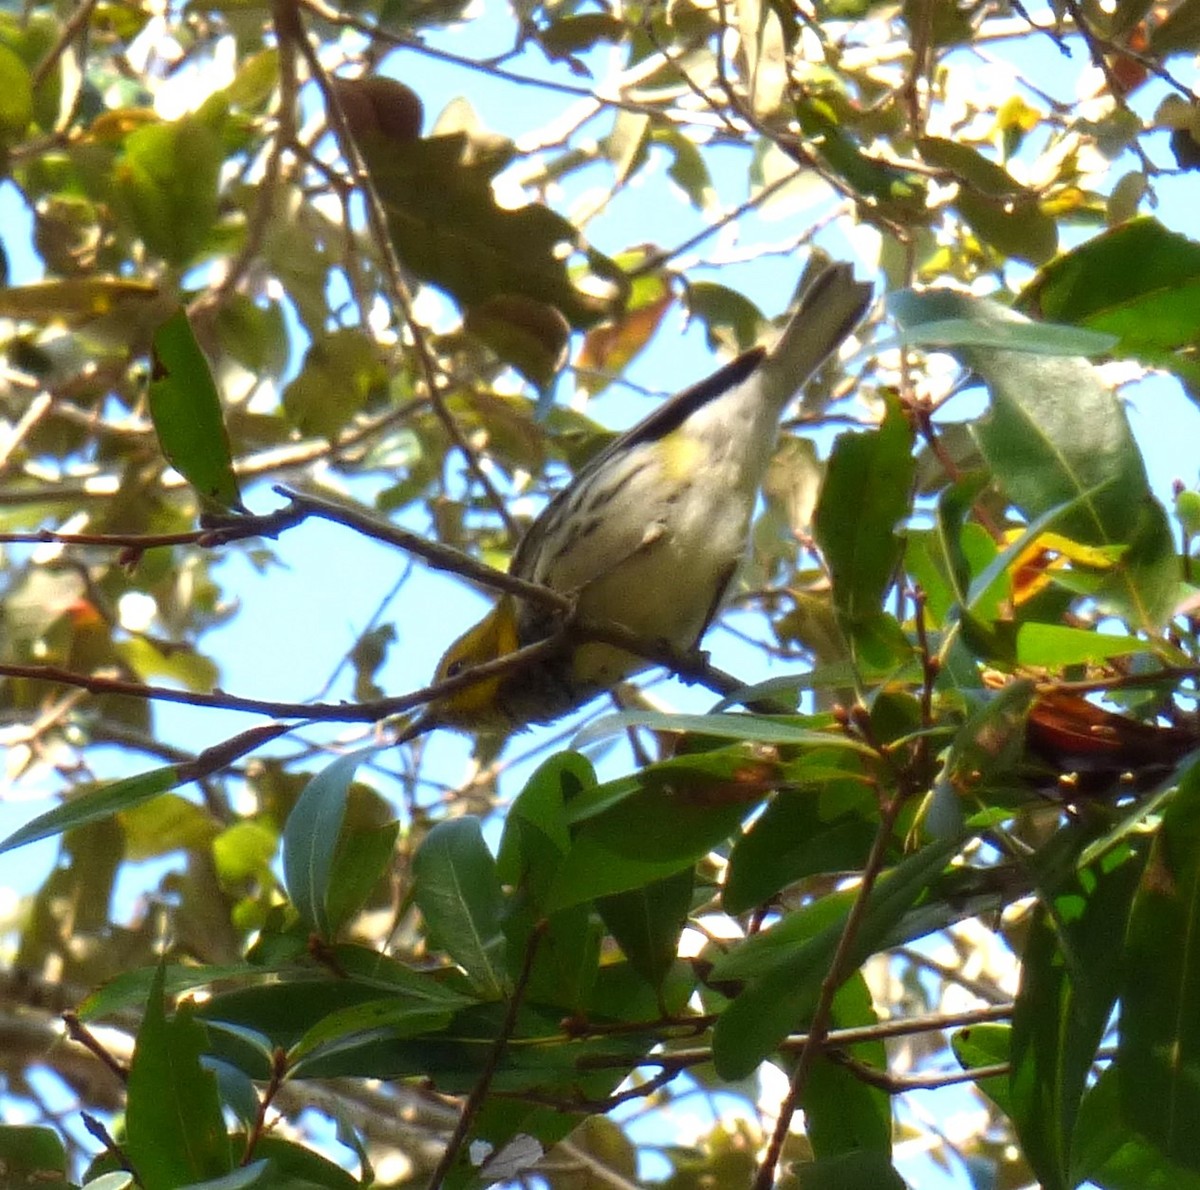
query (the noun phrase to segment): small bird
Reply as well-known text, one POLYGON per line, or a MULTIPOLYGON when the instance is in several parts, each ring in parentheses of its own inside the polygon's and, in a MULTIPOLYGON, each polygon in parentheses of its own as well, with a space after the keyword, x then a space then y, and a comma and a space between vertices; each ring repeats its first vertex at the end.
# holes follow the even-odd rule
MULTIPOLYGON (((480 734, 502 734, 558 718, 653 662, 613 644, 585 640, 587 624, 617 626, 651 645, 683 652, 695 649, 718 610, 745 551, 757 495, 776 444, 779 421, 788 402, 857 325, 871 302, 872 287, 855 281, 848 264, 826 268, 812 282, 773 349, 753 348, 700 382, 678 393, 592 458, 531 524, 512 555, 510 573, 571 598, 573 632, 562 633, 562 647, 535 661, 480 680, 434 701, 404 737, 439 726, 480 734)), ((505 592, 493 609, 449 647, 437 667, 435 681, 442 681, 562 632, 566 613, 505 592)))

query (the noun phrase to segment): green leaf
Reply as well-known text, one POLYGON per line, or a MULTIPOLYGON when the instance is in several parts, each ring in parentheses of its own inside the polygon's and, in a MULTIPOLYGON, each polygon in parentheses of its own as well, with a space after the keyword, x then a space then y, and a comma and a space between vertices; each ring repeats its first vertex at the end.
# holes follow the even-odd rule
MULTIPOLYGON (((460 1009, 475 1001, 428 975, 404 969, 402 977, 396 980, 395 960, 387 960, 380 973, 391 977, 368 980, 352 968, 345 979, 287 978, 271 982, 261 982, 229 991, 217 991, 197 1008, 197 1015, 205 1021, 260 1035, 272 1044, 288 1050, 331 1017, 344 1015, 363 1005, 382 1002, 385 998, 403 1012, 406 1006, 435 1014, 460 1009)), ((334 948, 333 959, 345 969, 350 953, 346 947, 334 948)))
POLYGON ((1195 0, 1184 0, 1179 5, 1173 8, 1162 22, 1154 25, 1150 34, 1149 49, 1152 54, 1165 56, 1173 53, 1193 51, 1200 45, 1200 4, 1195 0))
MULTIPOLYGON (((1090 239, 1046 266, 1022 293, 1017 307, 1024 313, 1060 323, 1070 323, 1116 336, 1121 354, 1174 352, 1195 346, 1195 311, 1200 300, 1200 243, 1169 230, 1153 218, 1132 220, 1090 239)), ((1160 362, 1156 353, 1151 362, 1160 362)))
POLYGON ((0 42, 0 150, 4 150, 17 143, 25 136, 34 115, 33 89, 29 69, 17 54, 7 46, 0 42))
MULTIPOLYGON (((802 1104, 805 1115, 806 1132, 816 1158, 822 1160, 863 1151, 890 1155, 892 1150, 892 1117, 890 1099, 883 1090, 870 1086, 847 1067, 820 1054, 811 1069, 802 1104)), ((837 991, 830 1026, 835 1029, 872 1026, 878 1023, 866 982, 858 972, 837 991)), ((882 1071, 887 1069, 887 1056, 882 1040, 850 1046, 848 1055, 862 1064, 882 1071)))
POLYGON ((0 1125, 0 1168, 3 1172, 5 1190, 47 1190, 67 1183, 67 1162, 63 1141, 54 1129, 36 1126, 0 1125))
POLYGON ((540 391, 547 391, 566 362, 571 326, 553 306, 521 295, 495 295, 468 309, 464 322, 465 329, 486 344, 498 358, 512 366, 540 391))
POLYGON ((605 925, 636 971, 655 987, 659 986, 676 959, 679 941, 691 904, 694 876, 690 868, 662 879, 597 901, 596 907, 605 925))
POLYGON ((804 1190, 907 1190, 908 1185, 894 1167, 888 1154, 872 1151, 856 1151, 797 1165, 795 1168, 804 1190))
POLYGON ((323 937, 330 938, 334 930, 329 910, 334 863, 350 785, 359 765, 378 749, 373 747, 359 750, 339 758, 311 780, 301 794, 288 817, 283 834, 283 868, 284 882, 291 900, 305 922, 323 937))
POLYGON ((1118 1057, 1124 1118, 1171 1159, 1193 1170, 1200 1169, 1200 1138, 1192 1124, 1200 1110, 1200 956, 1191 944, 1200 926, 1200 766, 1192 765, 1184 775, 1174 798, 1167 805, 1133 907, 1125 949, 1118 1057))
POLYGON ((177 794, 168 794, 119 812, 119 822, 125 837, 127 859, 136 861, 160 856, 176 850, 200 850, 210 845, 219 830, 218 822, 207 810, 177 794))
POLYGON ((696 734, 716 739, 784 746, 836 748, 869 756, 876 755, 870 747, 851 737, 832 730, 824 731, 802 726, 781 717, 765 717, 736 713, 716 713, 708 715, 671 714, 659 712, 623 712, 602 716, 578 732, 574 740, 575 745, 591 744, 634 727, 645 727, 658 731, 696 734))
POLYGON ((252 878, 269 878, 270 866, 278 848, 279 838, 274 828, 264 821, 236 821, 213 840, 212 851, 218 875, 222 881, 232 884, 252 878))
POLYGON ((654 766, 623 780, 591 791, 571 805, 571 819, 576 825, 571 847, 557 872, 546 898, 545 909, 550 912, 602 896, 624 892, 672 875, 687 868, 732 834, 765 794, 773 773, 742 753, 711 753, 680 758, 681 763, 654 766))
POLYGON ((232 1170, 230 1144, 226 1135, 214 1075, 203 1069, 199 1060, 204 1050, 204 1030, 194 1021, 185 1005, 169 1021, 165 1014, 161 971, 152 987, 137 1040, 128 1078, 126 1119, 128 1152, 144 1190, 175 1190, 189 1183, 223 1176, 232 1170))
POLYGON ((553 1008, 563 1016, 584 1016, 591 1005, 600 961, 603 928, 588 905, 578 905, 544 916, 525 905, 511 910, 504 923, 510 977, 515 980, 526 963, 529 945, 537 945, 526 989, 527 1002, 553 1008))
MULTIPOLYGON (((739 944, 716 961, 712 973, 713 980, 747 979, 751 981, 720 1016, 714 1032, 713 1055, 719 1075, 728 1079, 746 1077, 769 1056, 787 1033, 803 1027, 812 1014, 857 892, 850 890, 826 897, 739 944)), ((882 875, 873 888, 849 953, 854 970, 877 950, 910 907, 959 848, 957 842, 940 841, 922 849, 882 875)))
POLYGON ((185 312, 179 308, 154 334, 152 375, 149 388, 150 412, 161 448, 168 461, 195 489, 206 512, 243 511, 219 397, 208 362, 199 346, 185 312))
POLYGON ((207 240, 218 216, 218 185, 223 156, 220 136, 202 117, 190 115, 173 122, 153 123, 136 128, 125 140, 125 152, 114 173, 116 206, 151 251, 179 268, 192 262, 207 240))
POLYGON ((245 963, 191 967, 175 964, 162 964, 137 970, 122 972, 89 994, 79 1005, 78 1014, 83 1021, 99 1019, 145 1003, 157 979, 162 979, 164 993, 171 996, 231 979, 265 977, 261 969, 245 963))
POLYGON ((378 826, 344 832, 336 854, 327 897, 327 909, 332 929, 336 931, 362 909, 372 891, 391 864, 400 825, 396 820, 378 826))
POLYGON ((486 997, 499 998, 505 994, 507 983, 504 970, 505 939, 500 927, 504 898, 494 860, 485 843, 479 821, 471 816, 437 822, 423 842, 413 860, 413 898, 424 917, 431 945, 445 950, 486 997))
POLYGON ((1022 666, 1056 668, 1085 664, 1095 664, 1108 659, 1153 651, 1152 643, 1137 637, 1107 633, 1055 624, 1025 623, 1017 631, 1017 659, 1022 666))
POLYGON ((974 347, 989 347, 1035 355, 1061 356, 1066 355, 1090 356, 1107 354, 1119 341, 1113 334, 1060 324, 1045 322, 985 324, 967 319, 948 318, 923 323, 902 330, 897 338, 902 345, 931 348, 974 347))
POLYGON ((360 329, 346 328, 315 335, 307 351, 301 371, 283 390, 283 406, 289 422, 304 435, 320 436, 333 441, 371 399, 387 389, 388 375, 376 344, 360 329))
POLYGON ((841 627, 853 643, 862 647, 880 616, 884 595, 893 580, 903 546, 896 529, 910 515, 914 462, 912 455, 912 432, 898 404, 892 402, 881 427, 873 433, 845 433, 835 441, 815 515, 814 530, 832 577, 834 607, 841 627))
MULTIPOLYGON (((1011 1052, 1011 1026, 1002 1024, 981 1024, 961 1028, 950 1037, 951 1048, 960 1064, 965 1070, 976 1070, 984 1067, 1008 1064, 1011 1052)), ((1002 1073, 976 1080, 976 1086, 1007 1115, 1011 1116, 1011 1100, 1008 1077, 1002 1073)))
POLYGON ((1140 865, 1128 852, 1108 857, 1108 863, 1081 871, 1062 889, 1043 901, 1034 915, 1022 960, 1021 984, 1014 1010, 1011 1050, 1010 1113, 1028 1160, 1047 1190, 1069 1187, 1069 1158, 1077 1111, 1118 994, 1121 962, 1113 947, 1129 914, 1140 865))
POLYGON ((395 995, 348 1006, 325 1015, 288 1050, 288 1069, 294 1077, 303 1077, 305 1058, 324 1059, 341 1049, 390 1039, 413 1037, 444 1030, 454 1018, 455 1009, 450 1004, 400 998, 395 995))
MULTIPOLYGON (((1098 594, 1136 628, 1155 633, 1172 611, 1178 598, 1179 566, 1165 512, 1150 491, 1143 462, 1119 399, 1091 365, 1081 357, 1045 358, 993 347, 960 346, 953 353, 987 383, 991 399, 990 413, 975 423, 976 437, 993 474, 1015 506, 1031 521, 1062 505, 1079 502, 1055 520, 1056 531, 1083 545, 1126 549, 1101 582, 1098 594)), ((947 290, 897 294, 892 308, 905 328, 953 319, 968 319, 991 331, 1025 323, 1021 317, 992 302, 947 290)))
POLYGON ((1025 194, 1027 190, 1000 164, 986 157, 976 148, 968 144, 937 137, 925 136, 918 139, 917 147, 925 161, 929 164, 951 171, 978 192, 992 198, 1001 198, 1025 194))
POLYGON ((56 279, 0 289, 0 316, 13 319, 41 321, 60 320, 72 326, 99 318, 120 305, 140 306, 147 305, 161 293, 159 287, 146 281, 104 276, 85 276, 66 279, 56 279))
POLYGON ((39 816, 0 842, 0 853, 94 822, 105 819, 157 796, 187 779, 177 766, 166 766, 83 792, 39 816))
POLYGON ((818 873, 861 870, 875 833, 876 804, 872 785, 864 774, 857 777, 849 771, 844 777, 833 776, 826 782, 781 790, 745 834, 734 841, 721 900, 726 913, 739 915, 765 903, 788 884, 818 873), (854 809, 841 809, 849 803, 854 809))
POLYGON ((1036 694, 1034 684, 1027 680, 1016 680, 996 691, 988 691, 979 699, 979 704, 955 735, 942 769, 935 783, 925 820, 932 834, 941 838, 961 831, 967 812, 976 810, 980 798, 992 784, 1014 774, 1024 753, 1025 729, 1028 715, 1036 694))
POLYGON ((278 1172, 270 1160, 257 1160, 222 1177, 190 1183, 180 1190, 250 1190, 254 1187, 279 1186, 278 1172))
POLYGON ((1086 1182, 1111 1190, 1200 1190, 1200 1173, 1171 1161, 1152 1143, 1130 1126, 1121 1109, 1123 1072, 1119 1065, 1112 1065, 1103 1071, 1085 1095, 1080 1105, 1073 1143, 1070 1184, 1076 1186, 1086 1182))
POLYGON ((1035 196, 995 198, 962 187, 953 204, 981 240, 1004 255, 1037 265, 1053 257, 1058 245, 1058 227, 1053 217, 1043 211, 1035 196))
MULTIPOLYGON (((362 1184, 350 1174, 325 1157, 303 1145, 273 1134, 259 1136, 254 1147, 255 1164, 267 1163, 270 1171, 266 1186, 302 1190, 363 1190, 362 1184)), ((235 1143, 245 1144, 245 1137, 234 1137, 235 1143)))
POLYGON ((547 894, 571 843, 566 805, 585 791, 596 787, 595 773, 589 761, 578 753, 566 751, 550 756, 533 774, 507 814, 497 862, 497 871, 502 881, 523 891, 535 908, 544 911, 547 894))
POLYGON ((805 135, 816 139, 826 166, 845 179, 856 193, 876 199, 884 209, 896 209, 902 212, 922 209, 925 204, 925 181, 919 175, 866 155, 849 129, 840 122, 833 104, 811 93, 812 97, 795 103, 796 116, 805 135))
POLYGON ((758 342, 765 320, 760 309, 740 292, 713 282, 701 281, 688 286, 686 295, 689 314, 704 324, 708 346, 715 350, 723 347, 739 352, 751 349, 758 342))

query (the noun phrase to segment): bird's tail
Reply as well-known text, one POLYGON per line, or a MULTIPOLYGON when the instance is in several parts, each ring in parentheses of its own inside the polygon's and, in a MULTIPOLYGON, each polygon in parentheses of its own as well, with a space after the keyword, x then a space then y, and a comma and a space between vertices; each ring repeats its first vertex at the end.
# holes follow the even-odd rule
POLYGON ((805 383, 851 332, 864 315, 873 297, 873 286, 856 281, 851 266, 837 263, 825 269, 809 286, 775 346, 771 349, 763 366, 769 396, 782 405, 805 383))

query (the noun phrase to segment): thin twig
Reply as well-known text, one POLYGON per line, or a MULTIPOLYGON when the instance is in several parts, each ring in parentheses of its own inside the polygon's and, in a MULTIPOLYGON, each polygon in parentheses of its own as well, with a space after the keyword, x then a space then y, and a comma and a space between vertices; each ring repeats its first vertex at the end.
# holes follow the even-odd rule
POLYGON ((533 971, 533 965, 548 923, 541 920, 531 932, 523 956, 521 969, 508 1001, 507 1009, 501 1027, 479 1077, 468 1096, 442 1157, 428 1183, 429 1190, 438 1190, 452 1170, 469 1135, 476 1118, 486 1098, 494 1077, 516 1027, 518 1015, 533 971))
POLYGON ((65 52, 68 46, 86 25, 90 19, 98 0, 82 0, 63 26, 57 39, 32 72, 30 76, 31 88, 36 91, 65 52))
POLYGON ((967 1069, 911 1075, 894 1075, 887 1071, 876 1068, 845 1055, 831 1052, 828 1058, 847 1069, 858 1080, 892 1095, 918 1090, 935 1090, 994 1077, 1007 1076, 1011 1070, 1011 1063, 999 1063, 967 1069))
POLYGON ((804 1092, 813 1066, 825 1043, 836 993, 849 974, 853 947, 868 908, 870 895, 884 866, 895 823, 905 800, 898 791, 883 805, 879 825, 863 870, 857 894, 848 915, 829 969, 824 978, 810 1024, 807 1038, 796 1059, 788 1091, 781 1104, 776 1126, 752 1185, 752 1190, 771 1190, 793 1118, 804 1092))
POLYGON ((68 1010, 61 1014, 68 1036, 86 1049, 123 1084, 128 1084, 129 1072, 125 1065, 112 1056, 85 1025, 80 1020, 76 1012, 68 1010))
POLYGON ((418 361, 435 414, 451 441, 463 457, 472 476, 480 485, 493 509, 503 522, 513 545, 518 537, 517 527, 502 498, 444 402, 441 369, 428 343, 424 329, 415 317, 412 296, 391 239, 386 213, 341 105, 339 97, 308 38, 295 0, 277 0, 277 24, 286 10, 286 29, 304 58, 314 82, 321 92, 329 124, 337 142, 339 151, 363 197, 368 227, 380 259, 391 299, 401 313, 413 339, 418 361))

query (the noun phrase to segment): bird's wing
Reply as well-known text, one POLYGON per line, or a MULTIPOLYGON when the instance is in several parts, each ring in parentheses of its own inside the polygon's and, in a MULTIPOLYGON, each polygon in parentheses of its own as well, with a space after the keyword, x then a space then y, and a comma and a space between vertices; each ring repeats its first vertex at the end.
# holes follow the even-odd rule
POLYGON ((665 465, 657 444, 701 408, 743 385, 755 385, 774 417, 858 323, 872 298, 872 287, 855 281, 849 265, 827 267, 807 289, 776 346, 768 352, 759 347, 748 351, 703 380, 676 394, 594 456, 566 489, 559 493, 530 527, 515 553, 509 570, 564 592, 574 591, 598 577, 611 573, 624 561, 653 544, 655 532, 667 514, 663 495, 678 486, 662 483, 657 470, 665 465), (608 505, 619 493, 641 511, 637 519, 605 516, 608 505), (558 532, 566 524, 566 537, 553 558, 547 556, 543 545, 548 532, 558 532), (609 463, 617 455, 626 455, 619 485, 612 485, 609 463), (586 571, 571 563, 587 558, 586 571), (602 497, 596 490, 597 481, 606 485, 602 497), (575 549, 586 540, 586 550, 575 549))

